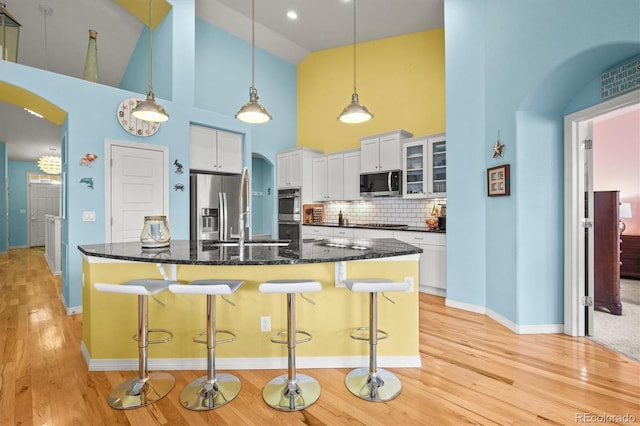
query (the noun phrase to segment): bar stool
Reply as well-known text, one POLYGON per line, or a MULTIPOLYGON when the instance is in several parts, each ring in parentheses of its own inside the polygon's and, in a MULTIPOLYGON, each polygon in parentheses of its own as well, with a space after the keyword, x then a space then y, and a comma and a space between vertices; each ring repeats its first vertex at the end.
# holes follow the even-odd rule
POLYGON ((166 343, 173 339, 173 335, 170 331, 162 329, 148 329, 148 297, 152 296, 157 302, 164 306, 161 302, 155 299, 155 295, 165 290, 176 281, 172 281, 157 279, 138 279, 119 284, 94 283, 94 287, 99 291, 124 294, 134 294, 138 296, 138 333, 132 337, 138 342, 139 376, 126 381, 114 389, 109 396, 108 401, 110 406, 117 409, 129 409, 141 407, 156 402, 168 394, 174 386, 176 380, 171 374, 164 372, 148 372, 148 344, 166 343), (165 339, 149 340, 149 333, 162 333, 168 335, 165 339))
POLYGON ((215 409, 233 400, 239 393, 241 386, 240 380, 236 376, 225 373, 216 373, 215 362, 215 351, 216 345, 230 342, 235 340, 235 334, 226 330, 216 330, 215 319, 215 295, 221 295, 223 299, 235 307, 234 303, 226 299, 224 295, 234 294, 243 285, 244 281, 232 280, 210 280, 206 279, 192 281, 188 285, 174 284, 169 286, 170 291, 177 294, 202 294, 207 296, 207 322, 206 331, 200 333, 193 338, 193 342, 207 344, 207 375, 198 378, 187 385, 180 394, 180 401, 185 408, 197 411, 215 409), (225 334, 227 338, 216 340, 216 333, 225 334), (206 334, 206 340, 199 339, 206 334))
MULTIPOLYGON (((369 327, 360 327, 353 330, 350 337, 357 340, 365 340, 369 342, 369 367, 360 367, 349 372, 345 379, 346 386, 353 394, 368 401, 381 402, 396 398, 401 392, 401 383, 395 375, 388 371, 377 367, 377 341, 388 338, 388 333, 377 329, 377 293, 388 291, 407 291, 410 287, 410 283, 399 282, 383 279, 364 279, 360 280, 347 280, 343 281, 351 292, 370 292, 369 327), (368 337, 359 336, 358 332, 367 331, 368 337)), ((396 303, 386 297, 383 292, 383 296, 393 303, 396 303)))
MULTIPOLYGON (((264 293, 287 293, 287 330, 278 333, 270 339, 274 343, 287 344, 288 350, 288 373, 274 378, 266 384, 263 390, 263 398, 268 405, 275 409, 283 411, 298 411, 306 408, 316 402, 320 394, 320 384, 310 376, 296 373, 295 352, 296 344, 311 341, 311 334, 305 331, 296 330, 295 311, 295 293, 312 292, 319 292, 322 287, 319 282, 311 280, 273 280, 259 284, 259 292, 264 293), (287 340, 281 340, 276 337, 287 333, 287 340), (298 340, 296 334, 301 334, 306 337, 298 340)), ((313 304, 315 303, 301 294, 303 298, 313 304)))

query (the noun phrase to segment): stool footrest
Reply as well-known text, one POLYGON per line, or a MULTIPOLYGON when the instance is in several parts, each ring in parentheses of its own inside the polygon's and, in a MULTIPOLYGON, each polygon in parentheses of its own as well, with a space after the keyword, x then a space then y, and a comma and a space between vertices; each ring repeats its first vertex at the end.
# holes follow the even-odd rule
MULTIPOLYGON (((163 339, 151 340, 146 341, 149 344, 155 344, 166 343, 172 340, 173 338, 173 334, 171 331, 164 329, 148 329, 147 332, 147 336, 152 333, 159 333, 166 334, 169 336, 163 339)), ((139 337, 136 333, 134 336, 133 334, 133 340, 137 342, 139 341, 139 337)))
MULTIPOLYGON (((287 335, 289 331, 285 330, 275 334, 275 335, 270 338, 271 342, 279 344, 287 344, 289 340, 285 339, 278 339, 278 336, 287 335)), ((295 344, 306 343, 312 340, 312 335, 305 331, 296 330, 296 335, 301 334, 308 337, 300 339, 295 339, 295 344)))
MULTIPOLYGON (((215 344, 222 344, 232 342, 235 340, 236 336, 233 332, 226 330, 216 330, 215 335, 224 334, 230 336, 230 337, 219 339, 221 340, 215 340, 215 344)), ((202 332, 197 334, 192 338, 193 342, 197 343, 206 344, 208 343, 206 339, 199 339, 207 334, 207 330, 202 332)))
MULTIPOLYGON (((359 327, 352 330, 350 334, 350 338, 357 340, 369 341, 370 339, 369 327, 359 327)), ((377 340, 383 340, 388 338, 388 333, 382 330, 378 329, 377 331, 378 335, 377 336, 377 340)))

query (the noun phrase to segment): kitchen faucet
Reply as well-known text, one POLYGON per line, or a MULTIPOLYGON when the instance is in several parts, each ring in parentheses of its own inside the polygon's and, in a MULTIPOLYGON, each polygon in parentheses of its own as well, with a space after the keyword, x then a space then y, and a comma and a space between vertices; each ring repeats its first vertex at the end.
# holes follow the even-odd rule
POLYGON ((239 240, 239 253, 243 253, 244 249, 245 235, 245 229, 248 227, 250 218, 249 199, 249 171, 247 167, 244 166, 241 177, 239 201, 239 209, 238 226, 239 232, 238 236, 239 240))

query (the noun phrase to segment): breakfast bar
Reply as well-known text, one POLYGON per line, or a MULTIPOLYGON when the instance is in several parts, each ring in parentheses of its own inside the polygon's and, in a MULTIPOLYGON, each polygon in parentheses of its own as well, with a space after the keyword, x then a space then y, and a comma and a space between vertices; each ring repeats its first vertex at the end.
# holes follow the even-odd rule
MULTIPOLYGON (((232 331, 237 337, 233 344, 220 346, 216 354, 219 369, 252 369, 287 368, 286 346, 272 344, 270 338, 274 332, 287 329, 285 298, 259 292, 258 286, 265 281, 309 277, 321 283, 321 291, 305 295, 314 304, 301 300, 298 305, 297 320, 299 327, 313 335, 313 339, 298 349, 298 365, 302 368, 346 368, 366 365, 369 349, 367 343, 355 341, 349 337, 352 329, 368 324, 369 306, 366 294, 350 292, 344 284, 345 280, 381 278, 411 284, 408 291, 388 293, 394 304, 382 297, 378 309, 379 325, 389 336, 378 348, 378 363, 387 367, 416 367, 420 365, 418 338, 418 277, 420 248, 391 238, 377 239, 352 239, 331 238, 288 241, 245 241, 242 247, 237 241, 208 241, 171 240, 169 247, 150 250, 142 249, 139 242, 111 243, 78 246, 83 258, 83 325, 82 350, 90 370, 135 370, 138 366, 136 344, 130 338, 136 330, 136 301, 129 297, 96 291, 95 283, 120 284, 133 279, 160 279, 175 280, 185 284, 198 279, 243 280, 244 286, 228 298, 234 305, 218 301, 216 316, 219 327, 232 331)), ((200 296, 164 292, 149 301, 150 327, 171 330, 174 337, 171 342, 150 348, 149 367, 153 369, 174 370, 206 369, 206 360, 200 347, 192 342, 193 335, 202 330, 206 307, 200 296)))

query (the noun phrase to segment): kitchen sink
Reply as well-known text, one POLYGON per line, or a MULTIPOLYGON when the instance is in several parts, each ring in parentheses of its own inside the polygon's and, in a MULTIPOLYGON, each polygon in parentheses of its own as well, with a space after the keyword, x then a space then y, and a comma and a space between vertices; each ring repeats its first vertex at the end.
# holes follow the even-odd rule
MULTIPOLYGON (((285 247, 289 245, 291 241, 289 240, 245 240, 243 245, 247 246, 273 247, 285 247)), ((229 247, 239 247, 239 240, 207 240, 203 242, 203 246, 212 247, 210 246, 229 247)))

